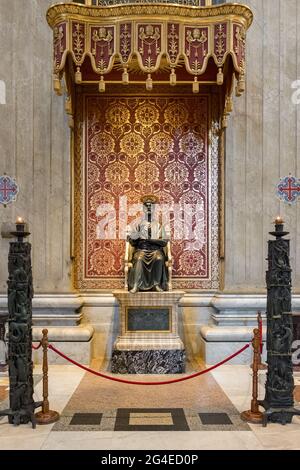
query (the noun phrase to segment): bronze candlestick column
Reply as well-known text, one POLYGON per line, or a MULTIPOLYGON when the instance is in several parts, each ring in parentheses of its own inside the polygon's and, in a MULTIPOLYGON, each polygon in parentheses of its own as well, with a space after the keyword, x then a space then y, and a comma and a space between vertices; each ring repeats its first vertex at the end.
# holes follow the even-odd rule
POLYGON ((266 426, 268 421, 284 424, 291 422, 294 415, 300 415, 300 410, 294 409, 294 385, 292 359, 292 351, 293 331, 291 305, 291 270, 289 257, 290 245, 290 241, 284 238, 289 233, 284 231, 283 220, 278 216, 275 221, 275 231, 269 233, 276 239, 268 241, 268 270, 266 274, 267 292, 267 361, 268 365, 267 378, 265 389, 265 398, 260 404, 266 409, 263 418, 263 425, 266 426))
POLYGON ((16 231, 11 233, 18 239, 10 243, 10 247, 8 259, 8 269, 9 273, 8 284, 8 310, 9 314, 8 351, 9 377, 10 389, 9 393, 10 401, 10 408, 0 412, 0 416, 8 416, 9 423, 16 425, 25 424, 31 421, 33 429, 36 424, 34 413, 35 409, 42 404, 33 400, 33 374, 32 351, 32 304, 33 292, 31 258, 31 243, 24 242, 24 238, 28 236, 23 219, 18 218, 16 224, 16 231))

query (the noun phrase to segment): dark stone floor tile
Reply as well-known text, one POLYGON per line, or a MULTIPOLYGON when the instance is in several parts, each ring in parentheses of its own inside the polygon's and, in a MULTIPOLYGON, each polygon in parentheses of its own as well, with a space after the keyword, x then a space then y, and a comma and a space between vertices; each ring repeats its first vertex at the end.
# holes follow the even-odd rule
POLYGON ((199 413, 199 416, 203 425, 231 425, 233 424, 229 417, 226 413, 199 413))
POLYGON ((72 425, 100 425, 102 416, 102 414, 98 413, 75 413, 72 418, 69 424, 72 425))

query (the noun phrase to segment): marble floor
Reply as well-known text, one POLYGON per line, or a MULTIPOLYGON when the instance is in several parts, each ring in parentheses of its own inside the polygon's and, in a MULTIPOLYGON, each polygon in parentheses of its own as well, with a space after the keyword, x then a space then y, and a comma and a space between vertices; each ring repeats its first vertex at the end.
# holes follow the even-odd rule
MULTIPOLYGON (((277 424, 268 424, 267 429, 259 425, 251 425, 239 428, 232 425, 214 428, 213 426, 185 429, 182 425, 182 411, 175 412, 179 428, 172 430, 151 430, 151 425, 158 423, 168 426, 178 405, 184 408, 191 407, 192 403, 179 403, 182 393, 174 393, 174 385, 165 387, 162 409, 143 410, 142 416, 138 413, 127 414, 120 409, 121 422, 125 419, 127 424, 138 425, 146 419, 149 425, 147 429, 126 431, 109 428, 101 430, 93 427, 99 415, 89 416, 91 427, 86 431, 72 427, 72 431, 60 430, 58 424, 38 426, 34 431, 29 424, 18 427, 10 426, 4 417, 0 422, 0 450, 30 450, 34 449, 61 450, 122 450, 126 449, 157 450, 224 450, 250 450, 279 449, 300 450, 300 417, 294 417, 293 423, 284 427, 277 424)), ((200 387, 198 400, 201 404, 201 393, 215 382, 214 389, 220 389, 224 395, 228 413, 232 417, 230 410, 235 409, 236 413, 248 409, 250 405, 251 383, 251 372, 248 366, 226 365, 212 372, 205 387, 201 387, 200 377, 190 382, 191 389, 200 387)), ((50 407, 61 413, 76 401, 80 384, 85 384, 85 372, 71 365, 52 365, 49 371, 49 391, 50 407)), ((123 408, 123 403, 117 403, 118 392, 113 391, 110 398, 106 396, 105 401, 110 401, 104 411, 108 413, 109 407, 117 406, 123 408)), ((35 400, 42 400, 42 383, 39 379, 35 389, 35 400)), ((130 397, 129 406, 133 406, 130 400, 138 400, 138 395, 146 397, 144 387, 138 387, 139 391, 134 391, 134 398, 130 397)), ((0 377, 0 386, 3 397, 8 386, 6 377, 0 377)), ((265 372, 260 372, 260 397, 263 397, 265 372)), ((78 422, 87 418, 83 416, 72 417, 74 425, 78 422)), ((295 373, 295 384, 300 387, 300 373, 295 373)), ((41 370, 36 366, 35 375, 40 378, 41 370)), ((187 400, 197 397, 192 390, 187 400)), ((93 392, 90 397, 86 397, 87 402, 93 401, 93 392)), ((211 419, 209 413, 200 419, 211 419)), ((216 404, 216 409, 220 410, 216 404)))

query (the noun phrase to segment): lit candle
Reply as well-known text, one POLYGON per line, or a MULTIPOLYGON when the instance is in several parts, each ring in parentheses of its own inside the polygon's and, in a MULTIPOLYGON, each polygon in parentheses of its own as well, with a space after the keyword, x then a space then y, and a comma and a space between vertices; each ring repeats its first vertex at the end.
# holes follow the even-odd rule
POLYGON ((281 216, 277 216, 274 223, 276 224, 274 225, 282 225, 284 222, 281 216))
POLYGON ((28 226, 23 217, 18 216, 16 219, 15 226, 16 226, 16 230, 11 232, 12 235, 16 237, 18 242, 23 242, 23 239, 29 236, 30 234, 30 232, 28 232, 28 226))
POLYGON ((17 232, 24 232, 25 228, 25 223, 23 218, 19 216, 18 218, 17 216, 16 223, 16 228, 17 232))
POLYGON ((283 233, 284 227, 284 222, 281 216, 277 216, 274 222, 275 226, 275 231, 277 234, 282 233, 283 233))

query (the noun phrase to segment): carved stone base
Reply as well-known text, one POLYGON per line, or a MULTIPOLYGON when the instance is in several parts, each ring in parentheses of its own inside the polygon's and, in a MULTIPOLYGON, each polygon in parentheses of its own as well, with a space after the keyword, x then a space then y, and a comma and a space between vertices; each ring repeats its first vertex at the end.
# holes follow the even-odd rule
POLYGON ((263 414, 263 426, 266 427, 268 422, 275 423, 279 423, 283 425, 291 423, 292 421, 293 416, 300 416, 300 409, 297 409, 292 407, 290 408, 270 408, 266 410, 263 414))
POLYGON ((123 350, 114 350, 112 355, 111 366, 111 370, 113 373, 124 374, 170 374, 185 373, 185 350, 181 349, 182 350, 133 350, 129 351, 123 350))
POLYGON ((34 410, 42 406, 42 402, 34 402, 30 404, 25 408, 21 410, 16 410, 8 409, 0 411, 0 417, 5 416, 7 416, 9 424, 13 424, 13 425, 17 426, 21 424, 28 424, 30 421, 32 424, 32 428, 35 429, 36 427, 36 420, 34 410))

